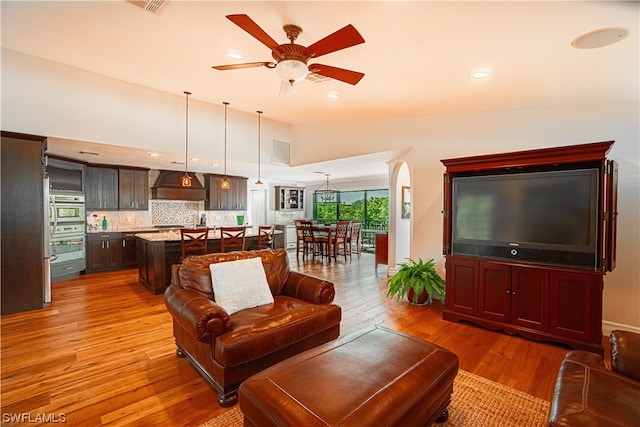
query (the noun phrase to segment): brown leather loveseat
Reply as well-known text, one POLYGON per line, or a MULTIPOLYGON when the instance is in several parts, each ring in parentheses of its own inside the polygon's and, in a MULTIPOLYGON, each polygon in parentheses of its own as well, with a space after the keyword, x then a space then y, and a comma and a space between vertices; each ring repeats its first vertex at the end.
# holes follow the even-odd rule
POLYGON ((640 334, 624 331, 614 331, 610 334, 611 352, 611 371, 606 368, 601 357, 593 353, 577 350, 569 352, 562 363, 557 379, 549 416, 548 424, 555 427, 564 426, 588 427, 603 426, 640 426, 640 334))
MULTIPOLYGON (((172 266, 172 283, 165 293, 165 303, 173 318, 173 329, 178 355, 186 357, 194 367, 217 392, 219 405, 228 406, 235 403, 239 384, 248 377, 278 362, 338 337, 340 332, 341 308, 332 303, 335 293, 333 283, 289 269, 288 257, 285 249, 263 250, 211 254, 185 259, 182 264, 172 266), (210 264, 251 258, 260 257, 274 302, 270 304, 244 309, 229 315, 222 306, 216 303, 211 278, 210 264)), ((237 279, 237 286, 243 286, 243 278, 241 274, 237 279)))

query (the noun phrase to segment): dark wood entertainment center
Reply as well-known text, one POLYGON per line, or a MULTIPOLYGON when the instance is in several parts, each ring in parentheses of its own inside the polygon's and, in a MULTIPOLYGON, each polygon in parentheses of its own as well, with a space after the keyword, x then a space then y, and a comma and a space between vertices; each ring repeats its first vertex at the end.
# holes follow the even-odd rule
POLYGON ((575 348, 602 354, 602 296, 604 275, 615 268, 615 247, 617 204, 617 164, 605 158, 614 141, 607 141, 580 145, 442 160, 446 170, 444 178, 443 251, 446 258, 446 297, 443 318, 450 321, 469 321, 491 329, 499 330, 533 339, 560 342, 575 348), (454 221, 454 196, 452 182, 455 178, 478 177, 496 174, 520 174, 532 172, 581 169, 587 167, 599 171, 597 187, 597 224, 594 265, 590 269, 584 266, 557 265, 553 262, 540 262, 506 256, 490 256, 457 253, 452 248, 454 221))

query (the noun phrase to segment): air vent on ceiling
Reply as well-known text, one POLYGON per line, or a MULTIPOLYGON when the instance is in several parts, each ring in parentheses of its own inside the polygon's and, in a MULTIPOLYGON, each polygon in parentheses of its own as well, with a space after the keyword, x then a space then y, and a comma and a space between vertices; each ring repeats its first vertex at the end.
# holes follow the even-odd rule
POLYGON ((271 163, 276 164, 290 165, 290 143, 283 141, 273 140, 272 151, 272 156, 271 163))
POLYGON ((309 73, 306 77, 306 79, 314 83, 320 84, 328 81, 333 80, 329 77, 327 77, 314 73, 309 73))
POLYGON ((166 4, 168 0, 127 0, 131 3, 145 10, 146 11, 156 15, 159 15, 162 10, 166 4))

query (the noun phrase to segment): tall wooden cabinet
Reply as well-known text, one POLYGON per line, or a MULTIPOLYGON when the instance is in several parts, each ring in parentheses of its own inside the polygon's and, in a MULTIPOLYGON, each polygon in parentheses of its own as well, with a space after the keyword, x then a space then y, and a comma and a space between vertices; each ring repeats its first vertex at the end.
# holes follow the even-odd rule
POLYGON ((560 342, 572 347, 602 354, 602 299, 604 274, 615 267, 615 217, 617 213, 615 164, 606 160, 605 156, 613 142, 607 142, 495 155, 443 160, 443 164, 447 167, 444 184, 443 251, 446 257, 446 295, 443 319, 453 321, 470 321, 485 327, 521 335, 527 338, 560 342), (599 212, 597 262, 596 268, 564 266, 521 260, 498 259, 487 256, 460 255, 452 251, 452 205, 454 198, 451 182, 457 176, 477 176, 516 167, 519 172, 536 171, 549 167, 581 168, 586 164, 600 170, 598 205, 599 212))
POLYGON ((46 139, 42 137, 18 134, 2 131, 1 148, 1 232, 0 236, 1 246, 1 271, 0 275, 1 289, 1 315, 42 308, 44 304, 44 292, 48 282, 49 267, 45 260, 48 248, 45 247, 44 232, 48 233, 48 219, 44 222, 47 211, 44 199, 43 177, 44 173, 44 152, 46 148, 46 139))

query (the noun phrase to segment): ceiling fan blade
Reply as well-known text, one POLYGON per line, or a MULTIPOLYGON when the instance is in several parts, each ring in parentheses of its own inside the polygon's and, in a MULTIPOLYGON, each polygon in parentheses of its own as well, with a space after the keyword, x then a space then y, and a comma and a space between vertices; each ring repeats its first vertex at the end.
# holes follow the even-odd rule
POLYGON ((352 24, 350 24, 311 45, 305 49, 305 54, 311 57, 316 58, 323 55, 343 49, 366 42, 352 24))
POLYGON ((357 72, 349 70, 325 65, 321 64, 310 64, 309 67, 310 72, 318 74, 323 76, 328 77, 345 82, 350 84, 355 85, 364 77, 364 73, 357 72))
POLYGON ((212 68, 219 70, 229 70, 249 68, 259 67, 262 66, 269 67, 269 65, 273 63, 270 62, 251 62, 253 63, 232 64, 226 65, 212 66, 212 68))
POLYGON ((272 50, 282 51, 282 49, 276 41, 272 38, 248 16, 244 14, 238 14, 236 15, 227 15, 226 17, 259 41, 272 50))

